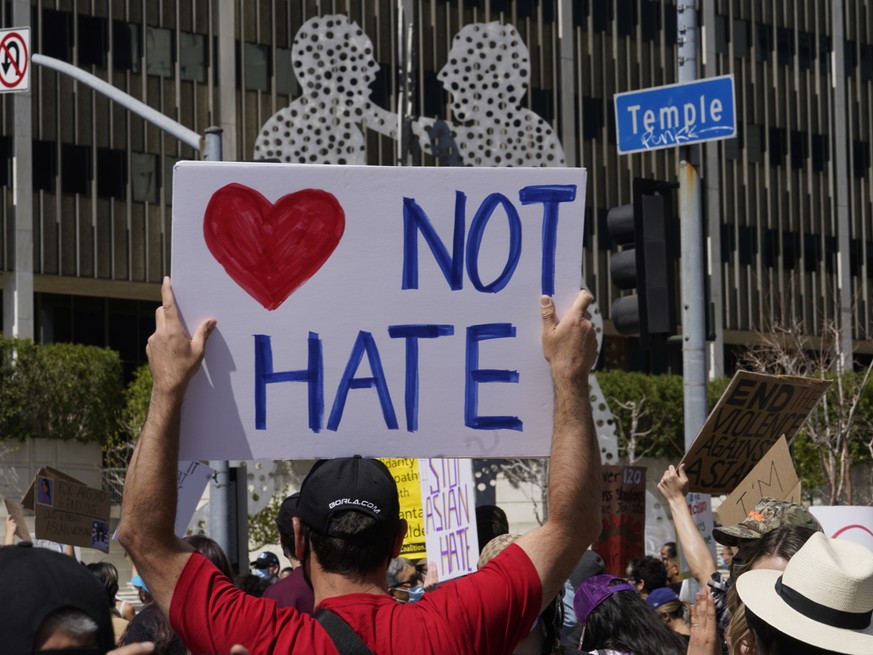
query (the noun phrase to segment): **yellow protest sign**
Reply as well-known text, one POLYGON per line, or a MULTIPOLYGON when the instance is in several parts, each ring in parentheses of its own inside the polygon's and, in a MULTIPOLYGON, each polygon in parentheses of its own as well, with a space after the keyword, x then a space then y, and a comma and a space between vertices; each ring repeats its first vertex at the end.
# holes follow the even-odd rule
POLYGON ((408 524, 408 531, 399 555, 414 561, 426 557, 425 535, 421 493, 418 458, 382 458, 381 460, 388 468, 397 483, 400 505, 401 517, 406 519, 408 524))

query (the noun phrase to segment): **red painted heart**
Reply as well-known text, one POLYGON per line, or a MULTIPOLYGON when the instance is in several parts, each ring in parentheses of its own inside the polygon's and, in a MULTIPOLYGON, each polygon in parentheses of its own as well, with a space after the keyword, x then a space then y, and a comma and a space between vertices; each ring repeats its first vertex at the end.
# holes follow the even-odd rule
POLYGON ((272 203, 257 191, 241 184, 231 183, 215 192, 207 205, 203 225, 205 241, 211 253, 238 285, 268 310, 275 310, 298 288, 319 270, 335 250, 344 232, 345 218, 342 207, 332 194, 319 189, 306 189, 287 195, 272 203))

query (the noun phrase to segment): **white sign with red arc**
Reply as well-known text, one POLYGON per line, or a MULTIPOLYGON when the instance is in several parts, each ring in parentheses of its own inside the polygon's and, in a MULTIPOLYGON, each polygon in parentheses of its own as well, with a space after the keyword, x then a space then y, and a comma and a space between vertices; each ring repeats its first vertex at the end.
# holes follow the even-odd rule
POLYGON ((826 535, 831 538, 844 539, 857 542, 873 551, 873 507, 867 506, 810 506, 810 511, 821 524, 826 535))
POLYGON ((0 92, 25 91, 29 89, 30 71, 30 28, 13 28, 11 29, 0 30, 0 92))

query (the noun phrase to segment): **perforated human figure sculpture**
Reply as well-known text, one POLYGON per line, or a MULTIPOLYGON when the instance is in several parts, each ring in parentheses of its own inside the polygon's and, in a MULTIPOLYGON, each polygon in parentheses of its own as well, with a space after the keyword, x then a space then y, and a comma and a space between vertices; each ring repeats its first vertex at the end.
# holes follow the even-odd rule
POLYGON ((412 125, 423 151, 441 158, 458 153, 461 164, 469 166, 564 166, 566 162, 561 144, 547 122, 521 104, 528 88, 530 76, 530 61, 528 49, 514 26, 492 22, 467 24, 454 37, 448 61, 437 76, 451 96, 451 120, 446 122, 423 117, 412 125))
POLYGON ((306 20, 295 36, 291 51, 293 69, 303 94, 274 115, 264 124, 255 142, 254 159, 301 163, 340 164, 367 164, 364 127, 396 139, 396 116, 371 102, 369 89, 379 68, 375 59, 373 44, 357 23, 343 15, 327 15, 306 20))

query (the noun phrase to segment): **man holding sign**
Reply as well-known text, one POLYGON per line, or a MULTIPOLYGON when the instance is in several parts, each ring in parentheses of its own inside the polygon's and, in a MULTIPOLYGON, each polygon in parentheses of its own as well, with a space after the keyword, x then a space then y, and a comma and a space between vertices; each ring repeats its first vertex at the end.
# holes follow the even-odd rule
POLYGON ((295 548, 315 592, 316 618, 276 607, 271 601, 247 596, 173 534, 176 500, 176 469, 183 398, 189 382, 199 367, 215 320, 203 321, 191 339, 182 325, 168 278, 162 288, 163 306, 156 311, 156 330, 146 347, 154 380, 149 413, 127 473, 119 536, 160 607, 193 652, 223 653, 239 642, 253 653, 334 653, 339 633, 379 653, 510 653, 517 642, 529 633, 538 615, 557 594, 585 549, 599 533, 600 458, 588 392, 588 376, 596 358, 595 330, 586 311, 594 298, 582 290, 566 316, 559 323, 552 299, 542 297, 542 343, 554 385, 554 426, 549 486, 549 518, 545 525, 524 535, 477 573, 443 585, 416 604, 399 605, 384 589, 388 560, 399 553, 407 525, 399 516, 396 483, 381 462, 357 457, 321 461, 304 481, 299 500, 299 516, 294 520, 295 548))

